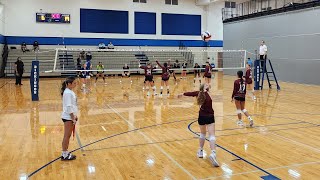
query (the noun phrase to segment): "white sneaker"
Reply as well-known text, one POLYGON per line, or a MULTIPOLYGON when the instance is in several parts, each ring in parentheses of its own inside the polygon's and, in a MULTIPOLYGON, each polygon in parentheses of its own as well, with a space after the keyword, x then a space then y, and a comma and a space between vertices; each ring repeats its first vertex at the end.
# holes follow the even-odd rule
POLYGON ((219 167, 219 164, 216 158, 216 154, 215 153, 211 153, 209 157, 210 160, 213 166, 218 167, 219 167))
POLYGON ((150 96, 150 92, 147 92, 147 96, 150 96))
POLYGON ((243 126, 244 125, 242 120, 238 120, 237 123, 238 126, 243 126))
POLYGON ((253 96, 253 100, 256 100, 256 96, 253 96))
POLYGON ((203 158, 203 150, 200 150, 200 148, 197 152, 198 159, 199 158, 203 158))

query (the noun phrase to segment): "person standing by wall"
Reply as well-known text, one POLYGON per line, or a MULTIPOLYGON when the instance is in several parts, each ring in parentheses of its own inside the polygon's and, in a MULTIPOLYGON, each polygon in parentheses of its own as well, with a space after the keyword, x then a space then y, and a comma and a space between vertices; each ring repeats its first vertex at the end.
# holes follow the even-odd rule
POLYGON ((21 59, 21 57, 18 57, 16 62, 15 63, 15 71, 16 81, 15 85, 22 85, 21 81, 23 73, 24 73, 24 64, 21 59))

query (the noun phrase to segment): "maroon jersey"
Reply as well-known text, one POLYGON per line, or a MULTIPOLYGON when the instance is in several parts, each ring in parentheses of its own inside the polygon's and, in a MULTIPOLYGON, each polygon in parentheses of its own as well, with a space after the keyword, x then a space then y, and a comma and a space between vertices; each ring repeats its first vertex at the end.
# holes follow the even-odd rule
POLYGON ((234 86, 232 96, 232 98, 236 97, 240 97, 245 98, 246 94, 246 86, 247 84, 244 79, 242 85, 241 83, 241 79, 238 79, 234 81, 234 86))
POLYGON ((156 62, 162 69, 162 78, 164 79, 168 79, 170 75, 169 72, 169 68, 167 67, 162 66, 157 60, 156 62))
MULTIPOLYGON (((212 100, 209 94, 207 93, 209 92, 205 92, 205 94, 206 98, 204 103, 205 104, 201 105, 199 112, 199 116, 205 116, 209 117, 214 116, 214 111, 212 107, 212 100)), ((188 96, 197 97, 199 93, 199 91, 196 91, 192 92, 187 92, 183 94, 186 96, 188 96)))
POLYGON ((154 69, 156 68, 151 66, 150 68, 147 66, 140 66, 141 69, 144 69, 145 73, 145 76, 153 76, 153 69, 154 69))
POLYGON ((246 70, 245 79, 247 84, 252 84, 252 69, 250 68, 246 70))
POLYGON ((212 69, 212 67, 211 66, 207 66, 206 65, 205 70, 204 76, 207 77, 211 77, 212 69))

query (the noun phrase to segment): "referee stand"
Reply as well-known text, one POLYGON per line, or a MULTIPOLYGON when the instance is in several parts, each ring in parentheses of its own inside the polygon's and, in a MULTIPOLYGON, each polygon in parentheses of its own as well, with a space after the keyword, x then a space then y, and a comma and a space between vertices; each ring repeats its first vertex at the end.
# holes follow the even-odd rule
POLYGON ((269 88, 272 88, 272 86, 271 82, 276 82, 277 90, 280 90, 280 87, 275 74, 272 64, 270 59, 263 60, 257 59, 254 62, 254 78, 255 82, 254 87, 255 90, 262 90, 264 85, 264 78, 267 77, 269 88), (261 64, 261 61, 264 61, 263 66, 262 68, 261 64), (270 67, 267 67, 268 66, 270 67))

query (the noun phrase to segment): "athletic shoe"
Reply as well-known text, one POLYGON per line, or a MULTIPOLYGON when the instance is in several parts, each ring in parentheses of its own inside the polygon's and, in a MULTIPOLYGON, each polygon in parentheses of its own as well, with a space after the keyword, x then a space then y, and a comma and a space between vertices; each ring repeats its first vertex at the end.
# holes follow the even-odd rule
POLYGON ((249 121, 249 126, 252 127, 253 127, 254 123, 252 119, 249 121))
POLYGON ((200 150, 200 148, 197 152, 198 159, 199 158, 203 158, 203 150, 200 150))
POLYGON ((238 120, 237 123, 238 126, 243 126, 244 125, 242 120, 238 120))
POLYGON ((150 92, 147 92, 147 96, 150 96, 150 92))
POLYGON ((256 96, 253 96, 253 100, 256 100, 256 96))
POLYGON ((70 153, 65 157, 61 156, 61 160, 63 161, 74 160, 76 159, 76 156, 70 153))
POLYGON ((210 154, 209 158, 213 166, 218 167, 219 167, 219 164, 216 158, 216 154, 215 153, 211 153, 211 156, 210 154))

